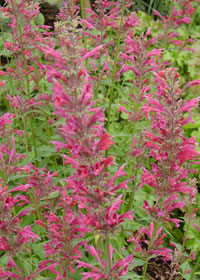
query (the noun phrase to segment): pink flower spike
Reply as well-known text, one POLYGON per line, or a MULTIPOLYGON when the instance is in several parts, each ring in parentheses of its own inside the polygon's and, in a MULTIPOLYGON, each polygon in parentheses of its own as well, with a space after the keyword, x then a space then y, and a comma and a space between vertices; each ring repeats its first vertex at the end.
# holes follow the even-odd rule
POLYGON ((119 112, 124 112, 130 117, 131 114, 126 110, 123 106, 119 105, 119 112))
POLYGON ((170 246, 171 246, 177 250, 178 251, 179 251, 178 248, 175 243, 171 242, 170 241, 170 246))
MULTIPOLYGON (((153 245, 154 243, 154 241, 155 243, 158 237, 162 231, 162 228, 160 227, 155 236, 152 242, 153 245)), ((162 234, 161 238, 163 236, 162 234)), ((153 232, 152 233, 153 235, 153 232)), ((160 240, 160 239, 159 238, 159 240, 160 240)))
POLYGON ((183 273, 185 274, 189 274, 190 273, 192 269, 191 268, 187 270, 183 273))
POLYGON ((105 169, 108 165, 112 166, 114 163, 114 157, 113 156, 109 156, 105 161, 103 166, 102 171, 106 170, 105 169))
POLYGON ((164 220, 172 222, 176 225, 177 229, 180 225, 180 224, 182 221, 178 219, 172 218, 167 218, 164 220))
POLYGON ((48 55, 49 55, 60 61, 62 61, 63 60, 60 54, 61 53, 53 49, 46 45, 45 48, 45 57, 46 59, 48 55))
POLYGON ((9 265, 10 265, 16 269, 19 274, 21 274, 21 272, 12 258, 10 256, 9 261, 9 265))
POLYGON ((26 209, 21 212, 16 216, 15 216, 13 220, 16 220, 17 221, 19 217, 26 216, 24 215, 29 216, 30 215, 29 210, 30 209, 26 209))

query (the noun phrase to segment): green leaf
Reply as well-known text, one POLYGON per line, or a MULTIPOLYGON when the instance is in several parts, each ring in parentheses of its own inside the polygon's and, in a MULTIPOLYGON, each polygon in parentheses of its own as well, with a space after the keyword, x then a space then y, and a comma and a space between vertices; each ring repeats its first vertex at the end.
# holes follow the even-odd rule
POLYGON ((138 258, 134 258, 134 262, 132 266, 134 269, 134 267, 143 266, 145 262, 144 260, 138 258))
POLYGON ((39 243, 37 244, 33 244, 32 246, 33 252, 36 253, 34 254, 40 258, 38 259, 45 259, 45 253, 44 246, 43 248, 44 243, 39 243))
POLYGON ((57 190, 51 193, 47 196, 44 197, 40 200, 52 199, 56 198, 60 196, 60 192, 57 190))
POLYGON ((0 256, 0 267, 2 267, 8 264, 9 260, 9 256, 5 255, 4 254, 1 258, 0 256))
POLYGON ((126 113, 122 111, 121 114, 121 118, 125 120, 129 119, 129 117, 126 113))

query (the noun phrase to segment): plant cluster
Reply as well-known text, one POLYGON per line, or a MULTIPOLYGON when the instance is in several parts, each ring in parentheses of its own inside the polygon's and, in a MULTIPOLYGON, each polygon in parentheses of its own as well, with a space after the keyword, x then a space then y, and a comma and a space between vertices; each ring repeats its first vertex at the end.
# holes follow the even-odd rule
POLYGON ((9 59, 0 72, 1 111, 0 122, 0 279, 37 280, 41 279, 72 280, 80 279, 87 280, 146 279, 189 280, 198 279, 200 258, 198 239, 200 235, 198 178, 199 174, 199 153, 195 136, 185 134, 185 128, 194 123, 192 113, 198 111, 199 97, 192 98, 191 88, 200 86, 200 78, 181 85, 179 69, 165 56, 172 46, 179 52, 191 51, 190 45, 193 39, 189 38, 199 1, 188 0, 172 1, 168 15, 164 16, 157 11, 153 12, 159 19, 160 31, 155 35, 143 25, 139 14, 131 11, 131 3, 127 0, 112 1, 97 0, 92 11, 81 2, 82 14, 77 3, 64 4, 53 27, 38 24, 39 2, 20 0, 6 0, 6 6, 0 9, 4 17, 9 19, 10 32, 1 32, 4 39, 3 51, 9 59), (181 36, 181 28, 188 28, 187 38, 181 36))

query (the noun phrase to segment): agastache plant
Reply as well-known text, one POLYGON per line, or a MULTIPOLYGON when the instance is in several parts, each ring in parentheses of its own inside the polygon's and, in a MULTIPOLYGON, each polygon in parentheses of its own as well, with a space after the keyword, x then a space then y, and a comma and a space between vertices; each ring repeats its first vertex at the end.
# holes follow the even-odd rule
MULTIPOLYGON (((198 220, 196 168, 199 155, 196 149, 196 141, 194 137, 186 138, 184 131, 186 125, 192 122, 192 110, 198 108, 199 98, 185 101, 182 96, 192 86, 200 86, 200 80, 193 81, 181 88, 177 71, 163 57, 164 49, 154 49, 159 40, 151 34, 150 28, 140 35, 136 26, 140 23, 135 13, 128 14, 129 2, 122 0, 115 2, 97 0, 93 10, 86 9, 87 18, 79 19, 74 0, 64 7, 58 16, 52 35, 48 32, 41 34, 32 23, 39 11, 38 3, 24 0, 7 0, 7 6, 1 10, 11 18, 11 37, 3 43, 11 57, 11 62, 0 74, 0 86, 4 95, 0 103, 10 111, 0 116, 0 280, 35 280, 44 279, 67 280, 111 280, 136 279, 136 272, 142 280, 151 279, 182 280, 185 273, 190 273, 190 280, 194 280, 194 275, 200 260, 194 248, 190 251, 188 244, 191 228, 200 233, 198 220), (125 147, 120 147, 121 151, 120 167, 116 167, 119 158, 114 159, 110 146, 114 145, 113 137, 109 134, 112 112, 116 88, 118 91, 119 115, 127 116, 119 125, 131 127, 126 136, 120 136, 125 147), (149 269, 159 262, 162 272, 150 278, 149 269), (196 261, 192 271, 183 266, 192 260, 196 261), (129 184, 129 199, 122 193, 128 189, 129 184), (179 240, 176 235, 177 231, 182 233, 179 240), (40 138, 34 141, 34 137, 41 133, 40 138), (107 84, 102 81, 106 76, 107 84), (103 100, 107 103, 100 107, 103 100)), ((182 43, 177 40, 178 35, 174 30, 183 24, 191 24, 190 18, 195 12, 191 4, 195 1, 180 0, 174 2, 168 17, 160 16, 164 27, 164 48, 172 43, 180 50, 185 49, 188 42, 182 43)), ((112 126, 116 138, 118 133, 112 126)))
POLYGON ((34 126, 33 109, 39 110, 42 104, 42 97, 32 96, 32 90, 40 91, 40 82, 45 73, 44 68, 40 62, 39 53, 36 53, 35 47, 39 45, 43 40, 47 41, 47 38, 43 38, 38 28, 33 27, 33 21, 39 13, 39 4, 35 2, 25 1, 24 0, 18 1, 5 1, 8 6, 1 8, 5 16, 9 17, 11 22, 8 24, 11 29, 11 36, 4 43, 5 48, 12 58, 11 63, 7 68, 7 71, 1 71, 0 76, 4 75, 7 80, 11 80, 11 83, 5 83, 4 88, 5 91, 7 86, 8 95, 7 98, 10 103, 7 108, 17 114, 21 119, 24 131, 24 139, 26 151, 26 157, 28 161, 30 146, 30 142, 33 142, 34 153, 36 157, 37 151, 34 126), (29 128, 30 126, 31 136, 29 136, 29 128), (9 84, 11 88, 8 88, 9 84))
MULTIPOLYGON (((169 68, 155 73, 155 84, 157 88, 156 97, 147 97, 148 101, 143 108, 147 118, 151 119, 152 124, 151 128, 151 132, 146 132, 145 136, 146 138, 145 146, 149 148, 149 155, 156 161, 152 163, 152 171, 150 172, 145 169, 141 179, 141 188, 146 184, 152 187, 157 197, 156 203, 150 207, 147 201, 144 201, 144 208, 154 220, 157 226, 164 223, 167 228, 167 222, 173 222, 178 227, 182 221, 179 219, 174 219, 171 212, 176 209, 182 209, 187 206, 192 211, 191 204, 195 198, 196 192, 196 188, 195 179, 190 179, 190 175, 194 174, 197 171, 190 166, 194 164, 199 155, 195 148, 196 142, 194 137, 186 138, 184 136, 183 126, 192 121, 191 112, 193 108, 198 108, 199 98, 187 101, 181 100, 181 94, 190 86, 200 84, 199 80, 189 83, 181 90, 179 87, 179 83, 178 79, 179 75, 174 68, 169 68), (184 115, 187 111, 190 115, 187 117, 184 115)), ((184 248, 186 240, 182 246, 184 248)))
POLYGON ((25 171, 25 174, 30 171, 30 165, 20 165, 21 160, 25 159, 25 157, 23 153, 19 153, 16 149, 15 140, 14 134, 19 137, 20 140, 22 136, 22 131, 13 129, 13 120, 16 116, 16 115, 8 113, 6 113, 0 117, 0 141, 1 139, 0 148, 0 169, 1 183, 4 187, 9 181, 11 176, 18 174, 23 174, 25 171))
POLYGON ((84 267, 87 268, 91 269, 91 272, 83 272, 83 280, 92 279, 97 280, 101 280, 105 279, 110 280, 115 280, 113 279, 119 280, 123 278, 120 278, 124 276, 127 274, 129 265, 134 262, 133 261, 133 256, 131 255, 124 259, 121 259, 117 262, 113 263, 113 255, 114 251, 111 245, 109 247, 110 269, 108 267, 108 263, 105 262, 104 259, 101 259, 100 255, 96 249, 92 246, 86 246, 87 251, 93 256, 96 258, 99 264, 99 268, 82 261, 77 261, 78 263, 78 268, 84 267), (108 269, 109 269, 109 276, 107 273, 108 269))
MULTIPOLYGON (((148 118, 152 119, 152 132, 146 132, 146 145, 150 150, 150 154, 157 162, 152 165, 154 176, 148 176, 149 172, 144 171, 142 185, 149 180, 156 193, 163 198, 167 198, 177 192, 185 194, 189 193, 194 196, 194 188, 190 188, 188 174, 195 171, 190 168, 191 164, 199 154, 196 150, 195 147, 196 142, 194 137, 188 139, 184 137, 183 130, 183 126, 192 120, 191 115, 185 119, 184 114, 186 112, 191 112, 193 107, 198 108, 199 97, 184 103, 180 98, 182 91, 179 87, 178 77, 179 75, 174 68, 169 68, 169 70, 161 71, 155 74, 155 83, 157 87, 156 99, 148 96, 148 103, 142 108, 148 118), (188 180, 182 180, 183 178, 188 180)), ((194 81, 185 86, 185 89, 195 84, 194 81)), ((199 85, 199 80, 195 83, 199 85)))
POLYGON ((82 255, 80 248, 87 241, 79 241, 84 235, 88 230, 87 226, 83 224, 82 218, 80 214, 73 211, 77 203, 77 199, 72 195, 68 195, 65 190, 59 192, 62 197, 58 205, 54 207, 50 213, 45 213, 44 215, 47 222, 45 226, 40 220, 38 223, 44 226, 47 230, 48 242, 44 245, 45 253, 47 259, 41 263, 41 267, 45 268, 48 264, 53 266, 52 273, 59 273, 60 277, 62 276, 66 279, 73 279, 73 273, 76 273, 75 260, 81 259, 82 255), (62 216, 60 217, 58 216, 56 211, 62 211, 62 216))
MULTIPOLYGON (((74 170, 73 175, 66 178, 66 187, 69 198, 61 203, 62 209, 68 216, 68 208, 67 201, 71 199, 78 203, 71 207, 71 219, 64 220, 60 220, 55 213, 51 215, 51 222, 57 229, 60 233, 59 236, 65 236, 66 227, 72 230, 72 224, 69 223, 72 218, 75 224, 80 225, 69 239, 60 241, 63 244, 72 248, 69 255, 69 263, 63 266, 61 256, 57 261, 66 275, 67 268, 72 272, 71 264, 78 257, 78 253, 74 254, 75 247, 72 245, 72 241, 83 226, 86 232, 90 229, 95 233, 100 235, 104 249, 108 264, 110 263, 109 250, 109 238, 119 229, 125 218, 133 219, 130 211, 121 215, 117 213, 122 202, 121 197, 117 195, 117 191, 122 188, 126 188, 128 180, 116 185, 115 181, 119 176, 127 174, 123 171, 124 166, 121 167, 111 179, 107 169, 110 165, 114 164, 114 160, 112 156, 105 158, 104 153, 113 143, 108 133, 105 133, 103 126, 104 122, 104 115, 101 108, 96 108, 88 78, 88 74, 83 65, 84 60, 97 54, 102 46, 101 45, 86 53, 80 56, 81 47, 79 43, 79 39, 76 28, 76 22, 68 20, 65 24, 56 22, 55 29, 56 38, 62 47, 59 51, 44 45, 45 56, 52 59, 52 63, 48 66, 48 79, 53 85, 53 103, 56 109, 55 115, 64 119, 64 123, 60 128, 60 132, 63 138, 64 142, 59 142, 53 141, 57 151, 65 150, 63 157, 66 164, 70 164, 74 170), (85 211, 84 215, 79 211, 85 211), (77 204, 78 210, 75 209, 77 204)), ((60 256, 64 254, 57 251, 60 256)), ((49 247, 48 252, 52 252, 49 247)), ((49 231, 52 231, 51 226, 49 231)))
POLYGON ((16 195, 13 198, 11 195, 12 191, 13 190, 9 191, 7 186, 4 187, 0 186, 0 247, 0 251, 6 253, 10 258, 8 263, 5 267, 5 269, 0 271, 0 275, 1 279, 9 279, 9 277, 15 275, 15 273, 12 273, 13 268, 21 274, 21 278, 14 278, 17 279, 26 279, 26 271, 24 267, 22 262, 21 255, 27 243, 28 245, 31 239, 33 243, 35 239, 40 239, 40 237, 33 232, 31 226, 21 227, 20 223, 21 223, 23 217, 31 214, 29 209, 25 209, 16 214, 15 206, 23 206, 25 202, 26 205, 26 201, 24 201, 20 194, 16 195), (16 260, 20 269, 19 269, 15 263, 16 260))
MULTIPOLYGON (((129 168, 127 177, 134 176, 132 183, 131 181, 132 186, 128 205, 128 209, 131 209, 133 204, 134 194, 138 185, 138 172, 144 163, 144 156, 145 152, 143 136, 141 132, 142 130, 141 122, 144 118, 144 114, 142 109, 146 101, 146 96, 151 95, 150 91, 152 90, 151 82, 153 77, 153 71, 158 71, 160 64, 160 60, 162 52, 162 49, 158 49, 148 50, 152 45, 157 42, 157 37, 149 38, 152 35, 149 27, 145 34, 138 36, 135 35, 133 30, 130 30, 125 40, 124 49, 120 54, 123 64, 119 72, 120 75, 128 73, 131 78, 129 80, 131 92, 127 100, 120 104, 119 111, 126 114, 132 130, 132 137, 128 155, 129 155, 128 160, 129 168), (136 139, 136 130, 139 131, 138 139, 136 139)), ((124 203, 125 205, 126 195, 125 193, 124 203)))
POLYGON ((186 44, 193 41, 192 37, 191 39, 186 38, 186 42, 182 41, 179 39, 180 35, 177 31, 177 30, 181 25, 186 24, 189 26, 186 35, 189 36, 189 34, 191 26, 193 20, 192 15, 194 18, 193 14, 195 14, 195 7, 194 9, 191 3, 193 2, 197 2, 194 0, 190 1, 186 0, 182 0, 178 1, 174 0, 171 4, 170 3, 171 7, 169 10, 169 14, 165 17, 161 15, 158 11, 154 10, 154 14, 160 18, 164 28, 164 33, 160 34, 159 38, 159 42, 163 43, 163 45, 164 49, 168 49, 168 48, 170 44, 174 44, 177 48, 178 53, 183 50, 189 48, 186 48, 186 44))

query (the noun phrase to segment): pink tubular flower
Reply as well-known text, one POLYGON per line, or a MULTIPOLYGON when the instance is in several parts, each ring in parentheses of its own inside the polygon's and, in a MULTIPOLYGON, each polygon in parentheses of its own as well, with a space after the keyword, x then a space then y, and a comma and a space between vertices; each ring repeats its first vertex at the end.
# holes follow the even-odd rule
POLYGON ((90 57, 95 56, 99 56, 99 51, 102 47, 102 45, 100 45, 96 47, 95 48, 85 54, 84 55, 81 60, 84 60, 90 57))
POLYGON ((84 272, 82 273, 83 277, 82 280, 93 279, 95 280, 108 279, 112 278, 118 280, 122 279, 121 277, 126 275, 128 272, 128 268, 131 263, 133 263, 133 259, 132 255, 131 255, 124 259, 121 259, 117 262, 113 263, 113 251, 114 251, 111 245, 109 247, 109 255, 111 266, 109 272, 105 272, 107 271, 107 265, 104 260, 101 260, 99 255, 96 249, 92 246, 88 246, 86 247, 91 255, 95 257, 98 262, 98 266, 94 266, 78 260, 77 259, 78 267, 79 268, 83 267, 91 269, 91 272, 84 272))
POLYGON ((23 198, 19 195, 12 197, 8 191, 7 192, 7 187, 0 186, 0 202, 1 200, 0 209, 0 251, 8 251, 11 255, 17 253, 21 248, 25 244, 29 242, 31 238, 34 242, 35 239, 40 239, 40 237, 34 233, 32 231, 31 227, 29 226, 22 228, 20 227, 21 217, 24 216, 29 215, 29 209, 23 210, 15 216, 13 214, 14 207, 19 204, 23 202, 23 198))
POLYGON ((19 167, 18 164, 18 163, 20 160, 25 158, 24 154, 18 154, 15 147, 15 141, 13 136, 10 141, 5 145, 2 144, 0 147, 0 166, 3 172, 3 179, 7 182, 9 176, 16 173, 17 172, 26 171, 24 172, 29 172, 30 168, 30 165, 27 165, 19 167), (12 146, 12 148, 9 147, 12 146))
POLYGON ((20 136, 22 136, 22 131, 18 130, 16 130, 12 129, 12 119, 16 117, 16 115, 15 114, 5 113, 0 118, 0 137, 2 138, 2 142, 6 143, 7 139, 8 141, 9 136, 15 133, 20 136), (3 140, 4 138, 4 142, 3 140))
POLYGON ((117 210, 119 210, 120 206, 123 201, 119 197, 116 201, 111 204, 113 205, 107 208, 106 207, 104 211, 101 211, 101 209, 97 209, 95 213, 93 215, 92 213, 86 216, 85 223, 91 226, 95 231, 100 232, 104 235, 107 236, 111 236, 118 230, 125 219, 133 220, 133 216, 131 212, 132 211, 129 211, 121 215, 117 214, 117 210))
POLYGON ((141 228, 138 233, 136 237, 132 236, 128 241, 129 242, 133 241, 136 246, 135 251, 138 252, 145 257, 153 255, 160 255, 164 257, 166 261, 170 260, 170 255, 172 250, 162 247, 164 240, 163 240, 166 235, 165 233, 161 235, 162 231, 162 228, 160 228, 154 232, 155 231, 154 227, 155 227, 154 223, 151 223, 149 227, 150 228, 141 228), (153 240, 152 238, 151 240, 152 236, 153 234, 153 240))
POLYGON ((178 201, 178 194, 175 194, 173 195, 164 201, 162 203, 159 198, 157 199, 156 203, 152 206, 150 207, 147 201, 144 201, 144 206, 142 207, 150 213, 148 214, 155 218, 155 220, 161 222, 165 223, 168 221, 172 222, 177 226, 175 227, 179 227, 180 222, 183 222, 179 219, 176 219, 171 217, 170 215, 173 210, 176 209, 180 209, 184 207, 184 202, 176 202, 174 201, 178 201))
MULTIPOLYGON (((180 108, 180 111, 185 112, 191 112, 189 111, 193 110, 193 108, 198 108, 199 104, 199 97, 196 98, 188 101, 180 108)), ((191 83, 188 84, 192 85, 192 81, 191 83)))
POLYGON ((29 99, 31 100, 25 100, 23 103, 20 97, 21 96, 17 96, 19 95, 13 97, 10 95, 9 94, 7 98, 9 102, 10 101, 11 108, 15 108, 18 112, 19 115, 29 111, 29 110, 34 108, 36 111, 38 108, 38 106, 41 107, 42 103, 40 100, 38 101, 34 98, 29 99))
MULTIPOLYGON (((161 15, 158 11, 154 10, 154 14, 158 16, 162 19, 162 21, 165 25, 166 26, 168 25, 172 27, 176 27, 184 23, 189 24, 191 22, 191 18, 187 16, 186 15, 186 11, 184 14, 183 10, 180 10, 178 11, 176 6, 175 5, 171 14, 171 15, 165 17, 161 16, 161 15)), ((184 1, 187 2, 187 1, 188 0, 184 1)))
POLYGON ((164 46, 166 47, 172 44, 174 44, 176 47, 178 53, 183 50, 187 50, 192 51, 191 49, 186 47, 186 45, 192 40, 190 39, 185 42, 184 42, 176 38, 181 36, 179 33, 175 32, 180 25, 185 24, 190 24, 192 20, 192 16, 195 10, 190 2, 195 2, 194 0, 190 1, 186 0, 183 0, 179 1, 173 0, 172 6, 171 13, 165 16, 162 16, 158 11, 154 10, 154 14, 160 18, 164 28, 164 32, 159 35, 160 42, 164 42, 164 46))
POLYGON ((110 138, 109 134, 108 133, 104 133, 106 134, 103 134, 99 142, 97 147, 97 151, 106 150, 108 150, 110 145, 113 145, 114 143, 110 138))

